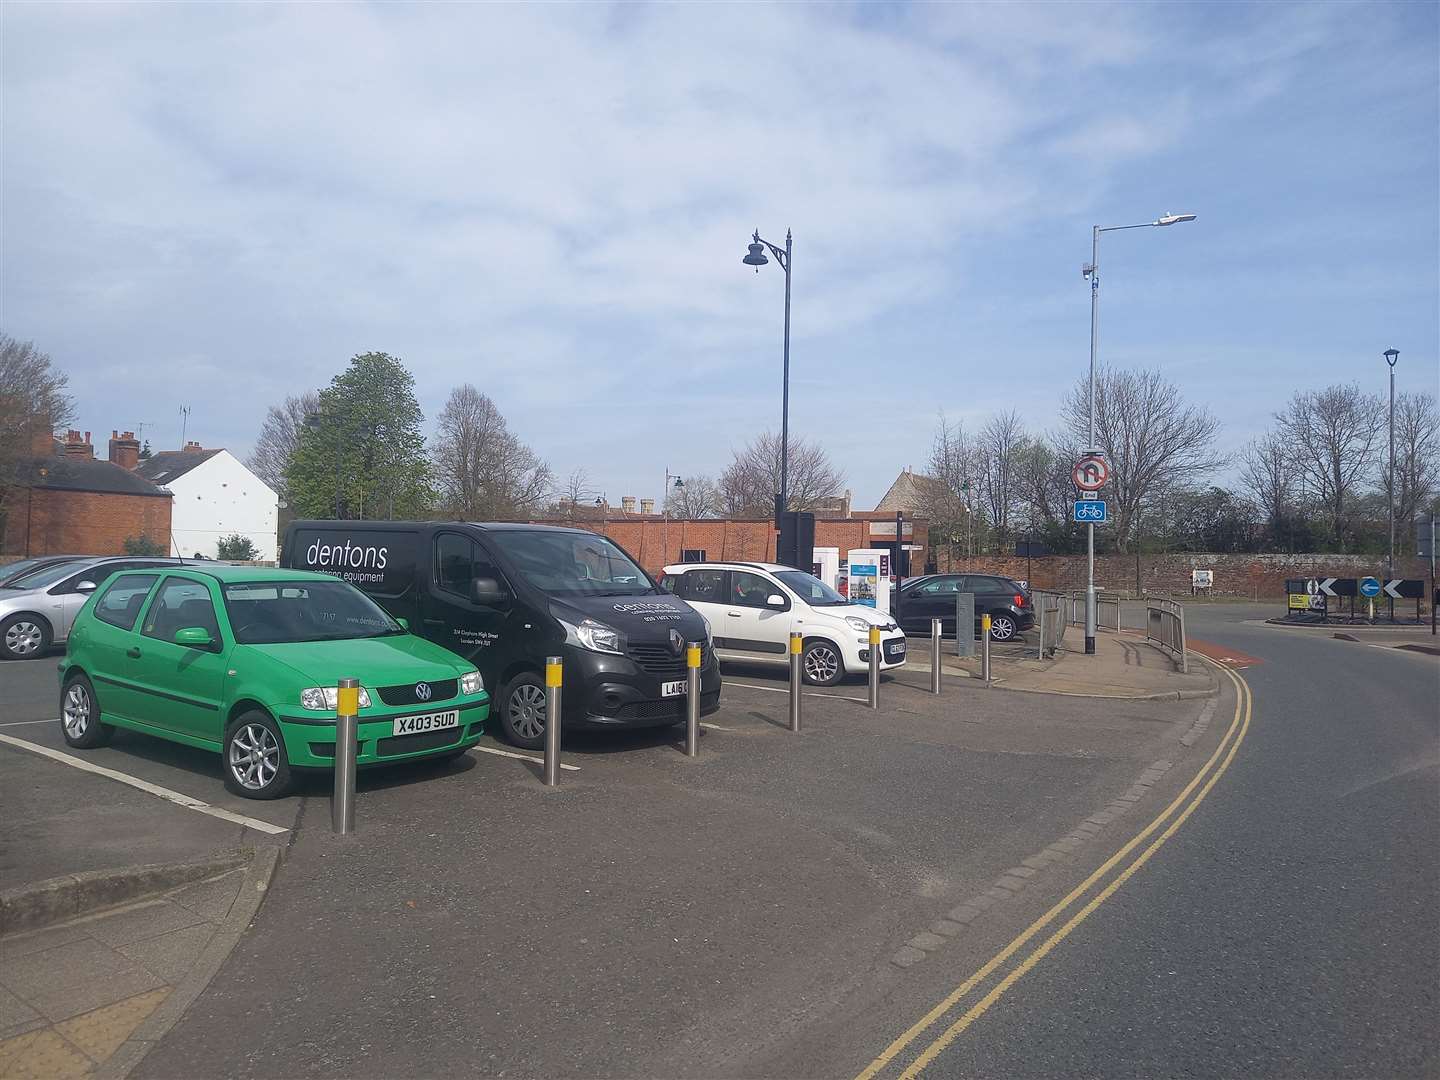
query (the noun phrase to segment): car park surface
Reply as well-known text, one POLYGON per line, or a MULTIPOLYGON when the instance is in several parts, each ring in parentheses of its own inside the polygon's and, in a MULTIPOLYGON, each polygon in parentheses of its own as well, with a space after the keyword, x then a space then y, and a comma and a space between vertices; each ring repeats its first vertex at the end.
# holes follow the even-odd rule
POLYGON ((290 791, 292 768, 330 768, 335 758, 335 687, 340 677, 361 676, 357 762, 363 766, 428 756, 457 754, 480 739, 490 700, 475 669, 449 652, 407 632, 356 589, 327 575, 250 568, 189 566, 126 572, 114 576, 78 616, 60 672, 62 732, 68 745, 84 751, 108 742, 117 726, 222 754, 225 785, 245 798, 272 799, 290 791))
POLYGON ((567 731, 666 727, 685 721, 685 645, 701 642, 701 713, 712 713, 719 705, 721 678, 704 619, 690 606, 663 591, 617 544, 588 530, 498 523, 301 521, 288 527, 281 557, 282 565, 331 574, 357 585, 393 616, 407 619, 416 632, 475 664, 496 696, 493 728, 513 745, 533 750, 544 746, 547 696, 543 673, 547 656, 560 655, 564 662, 562 695, 563 725, 567 731))
POLYGON ((865 673, 869 664, 869 633, 872 626, 882 631, 880 670, 899 668, 905 663, 907 641, 892 618, 870 606, 853 603, 810 574, 778 563, 709 562, 667 565, 662 580, 664 587, 689 603, 709 621, 717 654, 726 660, 756 663, 787 663, 790 633, 803 633, 802 674, 807 683, 833 686, 846 676, 865 673))

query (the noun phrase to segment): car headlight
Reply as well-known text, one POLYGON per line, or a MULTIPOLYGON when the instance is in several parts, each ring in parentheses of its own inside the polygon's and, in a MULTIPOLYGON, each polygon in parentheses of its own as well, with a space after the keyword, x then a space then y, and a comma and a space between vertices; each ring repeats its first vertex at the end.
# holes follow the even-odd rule
POLYGON ((597 652, 622 655, 621 636, 617 630, 595 620, 587 618, 577 626, 561 621, 567 632, 567 642, 578 644, 584 648, 597 652))
POLYGON ((848 616, 844 619, 848 625, 855 630, 861 632, 868 632, 870 623, 860 617, 848 616))
POLYGON ((460 679, 461 692, 468 695, 480 693, 484 688, 483 680, 479 672, 472 670, 462 675, 460 679))
MULTIPOLYGON (((337 688, 332 686, 307 688, 300 692, 300 705, 307 710, 319 712, 335 712, 338 704, 337 688)), ((371 702, 367 690, 362 687, 359 691, 359 708, 370 708, 371 702)))

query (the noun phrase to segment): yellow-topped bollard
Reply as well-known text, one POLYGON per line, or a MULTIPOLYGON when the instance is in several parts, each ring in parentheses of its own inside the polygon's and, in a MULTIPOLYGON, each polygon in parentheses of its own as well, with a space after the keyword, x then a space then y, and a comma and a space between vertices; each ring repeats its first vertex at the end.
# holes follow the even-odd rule
POLYGON ((880 665, 881 633, 878 626, 872 625, 869 629, 868 637, 869 649, 869 672, 868 705, 873 710, 878 709, 878 692, 880 665))
POLYGON ((803 652, 803 636, 801 632, 792 631, 789 636, 790 689, 789 714, 789 727, 792 732, 799 732, 801 728, 802 662, 803 652))
POLYGON ((700 674, 702 654, 700 642, 689 642, 686 647, 687 689, 686 715, 687 721, 686 744, 686 754, 690 757, 698 757, 700 702, 701 689, 700 674))
POLYGON ((988 687, 991 681, 991 640, 992 618, 990 614, 986 613, 981 616, 981 674, 983 680, 988 687))
POLYGON ((543 779, 545 786, 558 786, 560 770, 561 714, 563 675, 563 657, 551 656, 546 659, 545 670, 546 704, 545 748, 543 779))
POLYGON ((360 684, 358 678, 340 678, 337 683, 335 744, 332 807, 332 832, 343 835, 353 832, 355 825, 355 807, 358 716, 360 684))

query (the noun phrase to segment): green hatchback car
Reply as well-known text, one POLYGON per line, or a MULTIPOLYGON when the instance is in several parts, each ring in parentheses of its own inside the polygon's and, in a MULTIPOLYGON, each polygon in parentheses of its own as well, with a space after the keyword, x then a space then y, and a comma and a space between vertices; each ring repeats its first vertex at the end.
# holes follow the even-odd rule
POLYGON ((361 766, 461 754, 479 739, 491 701, 476 670, 453 653, 412 634, 354 586, 320 573, 214 565, 154 568, 117 574, 90 598, 76 618, 60 668, 62 732, 69 746, 88 749, 108 742, 116 726, 221 753, 225 786, 237 795, 257 799, 277 798, 290 788, 293 769, 334 767, 336 684, 344 676, 361 680, 357 757, 361 766))

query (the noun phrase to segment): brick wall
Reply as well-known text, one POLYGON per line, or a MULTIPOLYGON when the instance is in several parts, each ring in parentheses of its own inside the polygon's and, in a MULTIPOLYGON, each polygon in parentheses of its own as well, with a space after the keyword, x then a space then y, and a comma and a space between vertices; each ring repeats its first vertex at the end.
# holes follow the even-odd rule
POLYGON ((83 492, 37 488, 30 492, 16 492, 7 518, 3 549, 8 555, 23 555, 28 548, 30 554, 124 554, 124 540, 128 537, 147 536, 168 551, 171 523, 171 498, 145 495, 83 492))
MULTIPOLYGON (((1214 576, 1213 594, 1219 596, 1282 598, 1286 578, 1385 576, 1385 557, 1320 554, 1202 554, 1106 555, 1096 557, 1096 586, 1111 591, 1160 595, 1190 594, 1192 569, 1212 569, 1214 576)), ((1065 592, 1084 590, 1086 582, 1086 558, 1082 554, 1036 558, 988 556, 954 560, 953 570, 996 574, 1030 581, 1035 588, 1065 592)), ((1428 579, 1429 560, 1396 557, 1396 577, 1428 579)))

